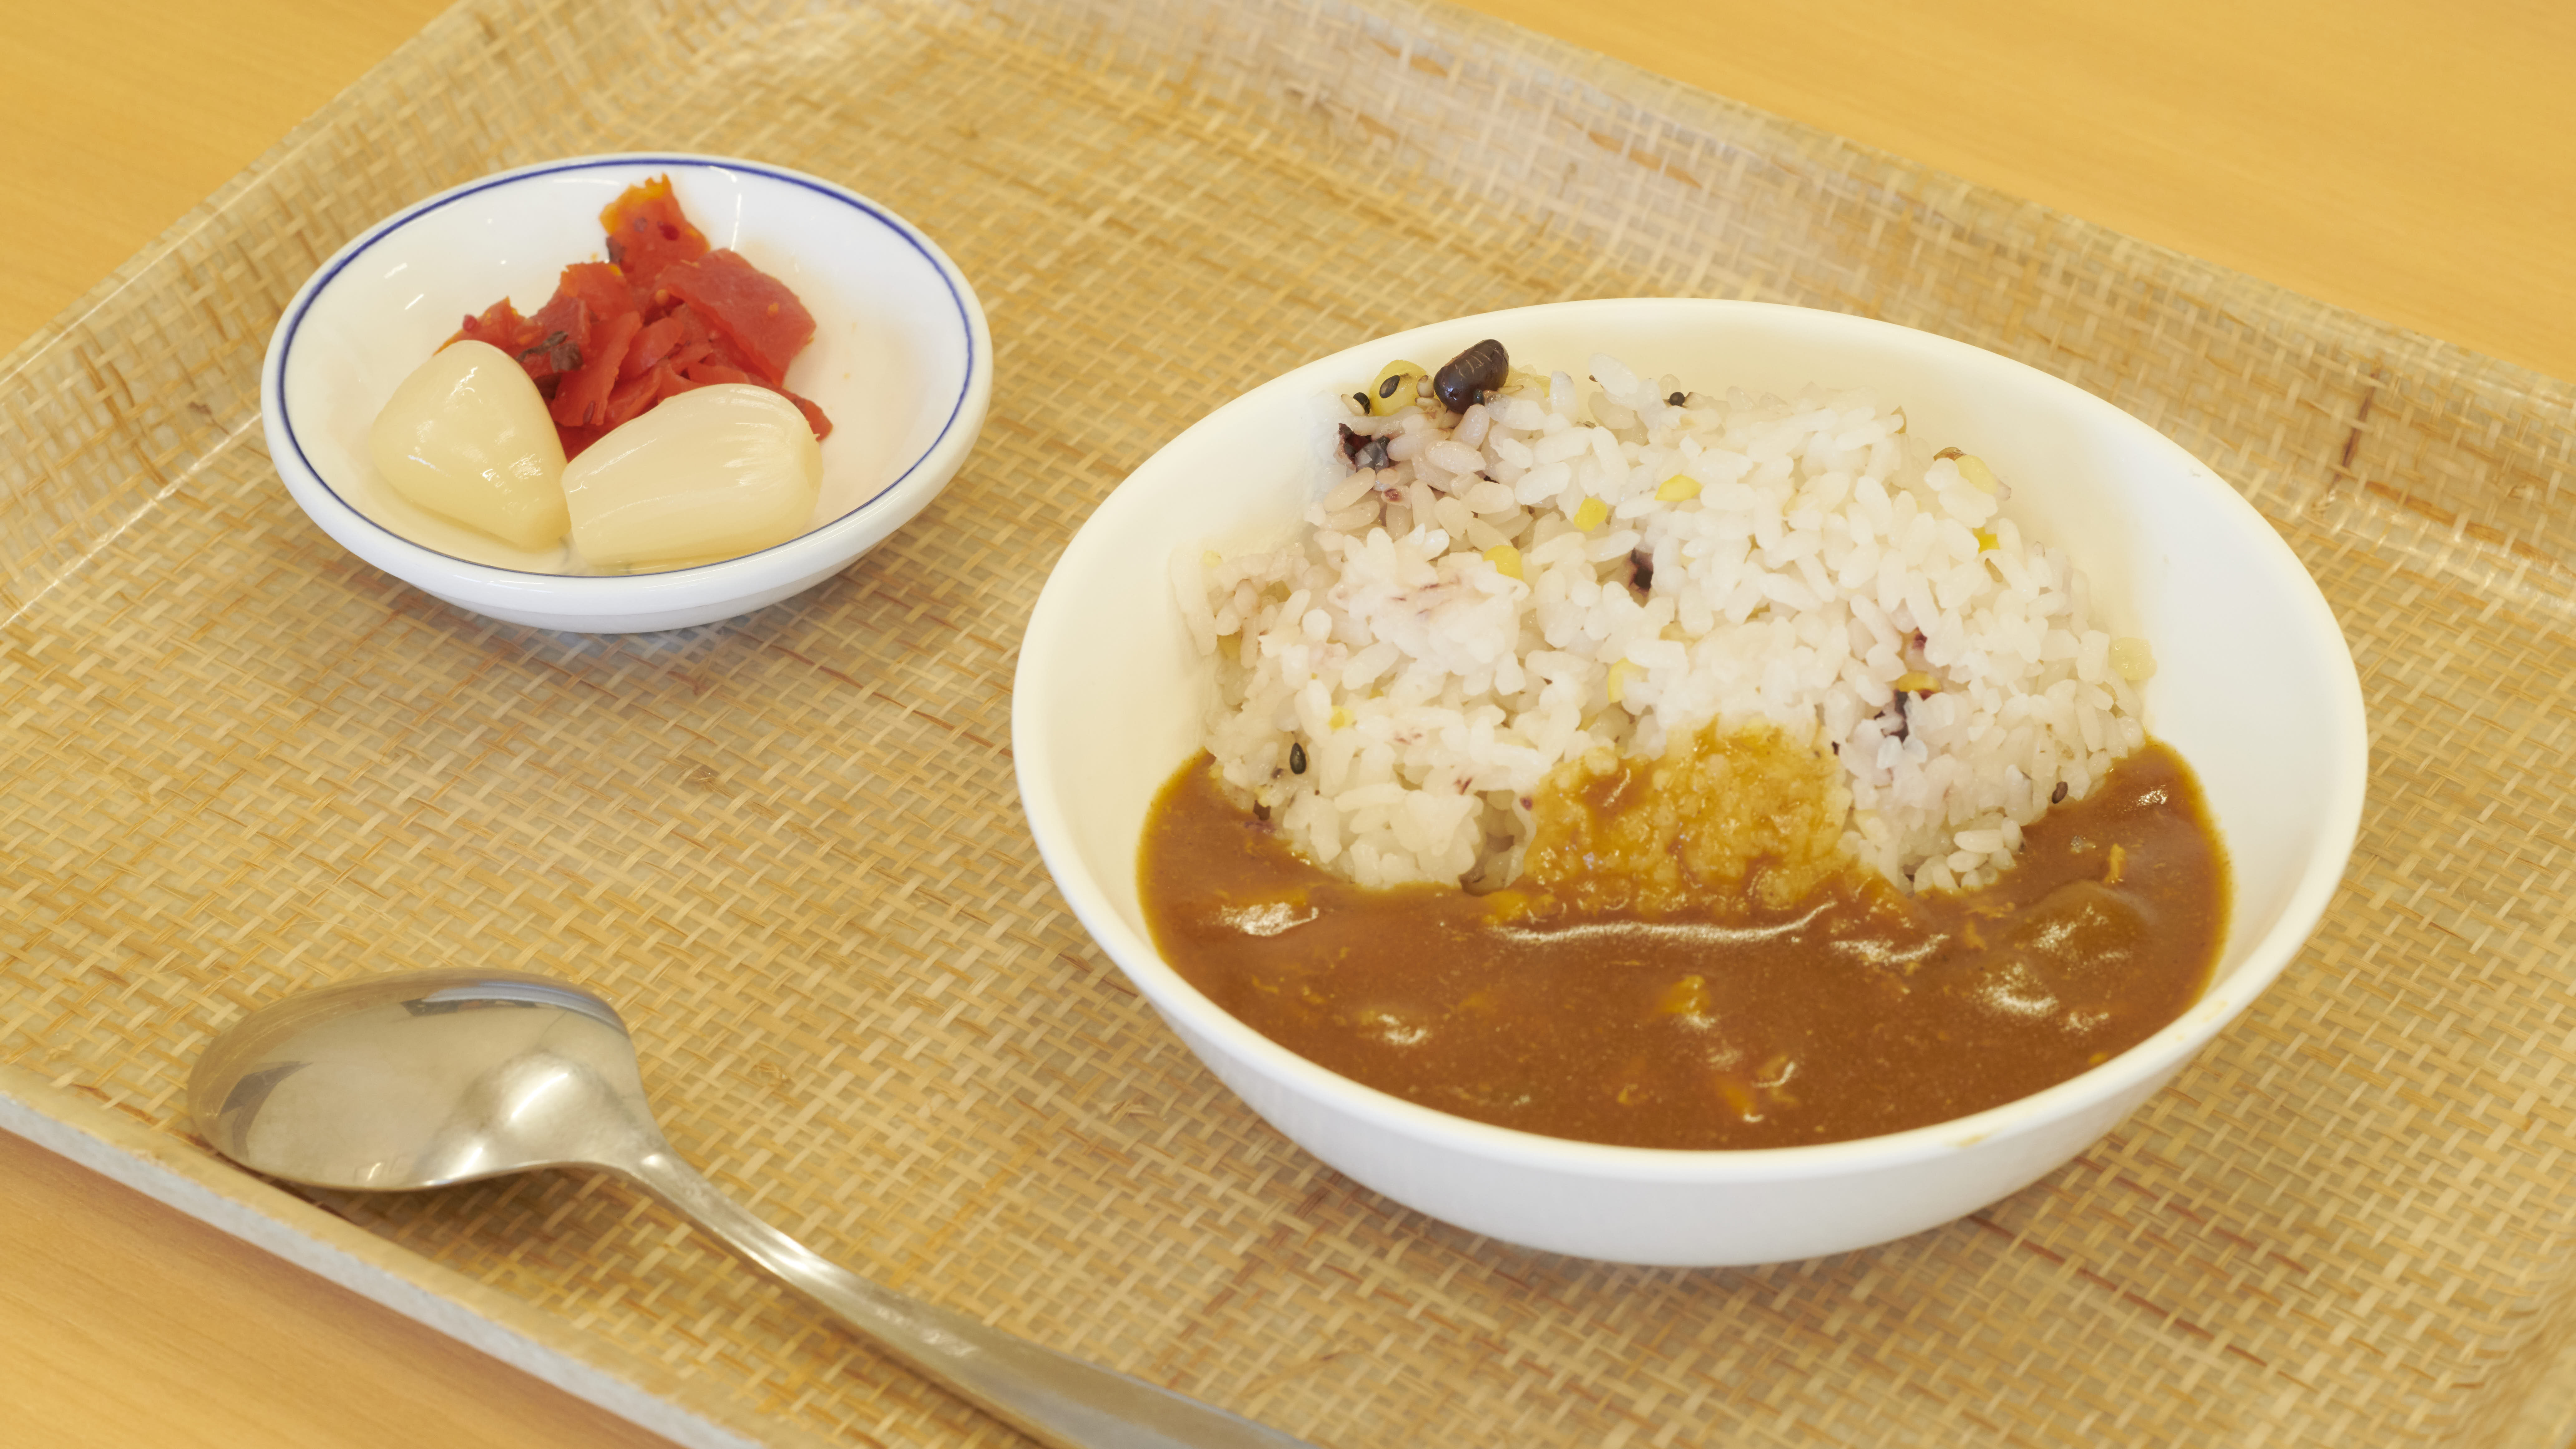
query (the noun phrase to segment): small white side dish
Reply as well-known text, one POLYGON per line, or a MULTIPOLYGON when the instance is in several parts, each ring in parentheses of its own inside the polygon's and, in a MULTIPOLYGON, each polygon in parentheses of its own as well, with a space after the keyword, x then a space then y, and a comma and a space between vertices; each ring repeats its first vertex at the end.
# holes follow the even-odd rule
POLYGON ((578 632, 623 633, 686 627, 732 617, 804 590, 840 571, 911 518, 949 481, 970 451, 990 404, 993 347, 980 303, 966 279, 926 236, 884 207, 828 181, 756 162, 676 154, 632 154, 550 161, 479 179, 414 204, 347 244, 296 294, 274 331, 262 370, 262 406, 271 455, 296 502, 333 538, 368 562, 464 609, 513 622, 578 632), (750 555, 661 572, 607 574, 589 570, 567 544, 525 550, 417 507, 386 485, 369 460, 368 429, 395 387, 456 331, 462 317, 505 295, 531 313, 550 295, 565 264, 605 257, 599 212, 631 184, 666 173, 683 208, 716 247, 731 247, 790 287, 818 320, 817 334, 789 371, 786 385, 820 405, 835 427, 823 447, 820 495, 799 535, 750 555))
POLYGON ((1860 1248, 1942 1224, 2030 1184, 2092 1143, 2161 1086, 2282 972, 2313 928, 2344 870, 2362 805, 2367 748, 2358 680, 2334 619, 2294 554, 2240 496, 2178 446, 2108 403, 2034 369, 1962 343, 1862 318, 1765 304, 1638 299, 1548 305, 1445 322, 1340 352, 1254 390, 1189 428, 1132 474, 1086 523, 1052 572, 1025 636, 1014 690, 1013 747, 1025 814, 1050 871, 1086 928, 1204 1062, 1263 1117, 1326 1162, 1394 1200, 1462 1227, 1540 1249, 1641 1264, 1720 1265, 1790 1260, 1860 1248), (2233 861, 2232 920, 2212 987, 2185 1015, 2131 1050, 2061 1085, 1970 1117, 1879 1138, 1779 1150, 1703 1152, 1624 1148, 1549 1138, 1468 1121, 1373 1090, 1296 1056, 1218 1009, 1158 956, 1138 906, 1136 850, 1154 792, 1195 751, 1214 686, 1169 592, 1173 551, 1282 537, 1341 472, 1333 440, 1339 397, 1397 356, 1433 366, 1487 336, 1505 341, 1517 366, 1575 370, 1596 350, 1703 390, 1867 387, 1905 408, 1912 429, 1975 453, 2011 484, 2024 526, 2067 547, 2092 577, 2104 627, 2149 639, 2160 667, 2144 689, 2149 727, 2194 767, 2233 861))

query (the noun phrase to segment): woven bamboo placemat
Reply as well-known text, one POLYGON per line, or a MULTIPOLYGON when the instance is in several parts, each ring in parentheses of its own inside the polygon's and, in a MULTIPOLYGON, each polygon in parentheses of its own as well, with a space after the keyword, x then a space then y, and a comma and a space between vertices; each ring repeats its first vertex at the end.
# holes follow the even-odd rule
MULTIPOLYGON (((2567 890, 2576 868, 2576 398, 2569 389, 1445 8, 1309 4, 506 4, 467 0, 0 367, 0 897, 0 1063, 107 1103, 186 1158, 179 1086, 209 1032, 288 989, 370 971, 465 964, 561 972, 622 1003, 674 1142, 779 1224, 858 1269, 1023 1333, 1256 1415, 1324 1444, 2557 1444, 2568 1426, 2548 1373, 2576 1339, 2576 1017, 2567 890), (2358 853, 2317 938, 2276 989, 2139 1115, 2059 1174, 1962 1222, 1866 1253, 1747 1271, 1641 1271, 1508 1249, 1396 1209, 1293 1150, 1198 1068, 1063 911, 1022 829, 1005 745, 1015 641, 1055 551, 1122 474, 1205 409, 1309 356, 1438 317, 1563 297, 1654 293, 1742 296, 1847 309, 1968 339, 2076 381, 2159 426, 2235 482, 2294 544, 2339 612, 2370 695, 2373 786, 2358 853), (554 155, 653 146, 748 155, 820 173, 893 205, 949 248, 991 309, 1000 383, 980 449, 923 518, 828 586, 730 625, 626 640, 552 636, 461 615, 356 562, 293 508, 261 447, 255 369, 282 303, 343 239, 406 201, 479 173, 554 155)), ((420 1196, 316 1201, 453 1273, 573 1354, 632 1369, 706 1419, 771 1442, 998 1444, 1012 1436, 894 1370, 613 1182, 556 1174, 420 1196)))

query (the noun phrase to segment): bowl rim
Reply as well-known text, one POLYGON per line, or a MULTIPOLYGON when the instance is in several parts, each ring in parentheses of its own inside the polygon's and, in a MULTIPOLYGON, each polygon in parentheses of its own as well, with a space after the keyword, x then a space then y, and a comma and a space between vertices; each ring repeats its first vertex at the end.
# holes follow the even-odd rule
POLYGON ((2331 608, 2285 540, 2238 491, 2172 439, 2105 399, 2029 364, 1937 333, 1831 310, 1754 301, 1648 297, 1551 302, 1437 321, 1337 350, 1250 389, 1174 435, 1098 505, 1060 556, 1031 614, 1014 683, 1013 752, 1022 808, 1045 863, 1084 929, 1186 1038, 1205 1032, 1235 1061, 1303 1097, 1421 1144, 1516 1167, 1541 1168, 1636 1184, 1742 1184, 1866 1173, 2021 1137, 2174 1073, 2277 980, 2313 932, 2350 862, 2367 786, 2368 734, 2358 675, 2331 608), (1025 704, 1050 692, 1068 578, 1097 555, 1110 553, 1120 516, 1145 506, 1126 485, 1195 434, 1220 430, 1235 416, 1315 391, 1368 357, 1409 353, 1420 340, 1457 334, 1494 335, 1536 314, 1692 309, 1710 316, 1795 314, 1797 323, 1916 346, 2017 371, 2049 402, 2092 413, 2175 465, 2176 479, 2241 528, 2299 586, 2289 590, 2302 632, 2330 642, 2327 752, 2340 757, 2320 818, 2320 833, 2295 888, 2233 974, 2213 984, 2176 1019, 2106 1062, 2050 1087, 1969 1115, 1893 1133, 1819 1144, 1747 1149, 1649 1148, 1559 1138, 1469 1119, 1401 1098, 1325 1068, 1262 1035, 1212 1001, 1165 962, 1149 938, 1129 928, 1076 856, 1047 748, 1048 722, 1025 704))
POLYGON ((335 252, 298 288, 273 329, 261 369, 261 401, 272 442, 271 457, 299 503, 345 546, 361 551, 354 534, 384 556, 362 552, 369 562, 408 580, 433 575, 439 588, 524 607, 539 597, 549 608, 618 614, 683 608, 758 591, 782 576, 835 568, 892 500, 927 476, 945 482, 944 460, 972 445, 978 397, 989 392, 993 347, 981 301, 956 264, 921 230, 886 206, 843 186, 801 171, 747 158, 664 150, 588 154, 535 162, 477 177, 411 203, 365 229, 335 252), (634 167, 739 172, 809 191, 849 207, 899 237, 929 264, 947 292, 965 343, 965 366, 939 430, 914 458, 870 496, 826 522, 776 545, 732 558, 650 573, 598 575, 561 574, 480 563, 413 541, 359 510, 325 479, 305 454, 286 394, 285 372, 303 322, 324 293, 366 252, 424 217, 483 193, 564 173, 634 167))

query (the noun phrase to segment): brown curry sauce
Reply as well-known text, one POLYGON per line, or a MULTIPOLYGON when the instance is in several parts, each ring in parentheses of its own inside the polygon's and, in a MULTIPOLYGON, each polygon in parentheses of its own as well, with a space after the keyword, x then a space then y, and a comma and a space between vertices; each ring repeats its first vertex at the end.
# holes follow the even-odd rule
POLYGON ((1750 889, 1694 916, 1592 908, 1530 912, 1526 903, 1436 885, 1365 891, 1298 859, 1275 829, 1225 800, 1204 755, 1179 772, 1157 797, 1140 850, 1140 887, 1148 925, 1166 961, 1220 1006, 1279 1044, 1342 1075, 1423 1105, 1510 1128, 1601 1143, 1685 1149, 1777 1147, 1858 1138, 1946 1121, 2025 1096, 2101 1063, 2176 1019, 2205 989, 2226 927, 2228 869, 2195 780, 2172 750, 2150 741, 2081 801, 2058 806, 2026 829, 2023 853, 1998 882, 1977 892, 1910 897, 1850 870, 1782 907, 1750 889))

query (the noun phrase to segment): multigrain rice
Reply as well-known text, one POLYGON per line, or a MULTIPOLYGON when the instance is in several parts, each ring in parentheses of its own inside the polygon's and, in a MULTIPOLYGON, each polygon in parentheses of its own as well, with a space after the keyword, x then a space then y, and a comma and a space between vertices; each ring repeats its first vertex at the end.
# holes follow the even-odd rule
POLYGON ((1267 815, 1312 862, 1367 887, 1435 880, 1490 887, 1516 876, 1531 833, 1532 799, 1553 770, 1598 748, 1652 757, 1685 732, 1765 721, 1837 755, 1852 795, 1843 844, 1860 864, 1914 890, 1971 888, 1994 878, 2053 799, 2078 800, 2145 736, 2135 684, 2154 668, 2145 643, 2092 628, 2086 582, 2059 549, 2025 537, 2006 506, 2010 493, 1979 460, 1906 432, 1904 415, 1864 392, 1707 396, 1594 355, 1586 388, 1568 374, 1513 373, 1504 390, 1456 415, 1421 380, 1383 415, 1346 398, 1343 449, 1352 471, 1310 506, 1300 536, 1265 550, 1187 552, 1173 560, 1175 592, 1200 651, 1216 659, 1220 698, 1207 738, 1230 792, 1267 815))

